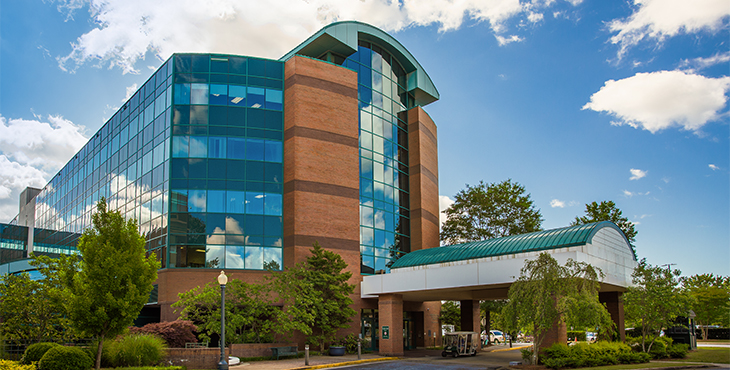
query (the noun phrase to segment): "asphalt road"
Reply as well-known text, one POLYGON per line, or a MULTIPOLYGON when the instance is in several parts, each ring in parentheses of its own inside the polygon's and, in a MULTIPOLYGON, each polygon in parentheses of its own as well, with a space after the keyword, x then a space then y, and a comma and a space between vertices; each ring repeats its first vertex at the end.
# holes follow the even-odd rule
MULTIPOLYGON (((478 369, 496 369, 504 366, 508 366, 511 361, 521 361, 521 352, 517 349, 510 350, 502 350, 489 352, 481 352, 474 356, 464 356, 456 358, 450 357, 442 358, 439 351, 432 351, 428 353, 414 353, 422 351, 407 351, 405 356, 420 356, 397 361, 379 362, 360 365, 348 366, 349 369, 372 369, 395 370, 439 369, 459 370, 478 369)), ((509 346, 504 346, 505 349, 509 346)))

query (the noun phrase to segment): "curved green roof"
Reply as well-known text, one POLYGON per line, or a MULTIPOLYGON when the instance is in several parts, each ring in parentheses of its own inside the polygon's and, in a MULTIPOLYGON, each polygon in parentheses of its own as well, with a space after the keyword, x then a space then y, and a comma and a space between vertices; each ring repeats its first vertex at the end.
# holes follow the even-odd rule
POLYGON ((625 238, 624 234, 614 223, 607 221, 567 227, 524 234, 486 240, 420 250, 414 251, 403 256, 394 263, 391 269, 428 265, 514 254, 563 248, 587 244, 591 242, 594 235, 601 229, 607 227, 615 229, 625 238))
POLYGON ((285 61, 296 55, 302 55, 314 58, 318 58, 327 51, 331 51, 346 57, 358 51, 358 43, 360 39, 372 42, 383 48, 396 58, 403 67, 408 75, 408 91, 413 93, 417 105, 424 106, 439 99, 439 93, 429 76, 418 62, 408 50, 389 34, 371 25, 355 21, 344 21, 330 24, 320 30, 281 58, 280 61, 285 61))

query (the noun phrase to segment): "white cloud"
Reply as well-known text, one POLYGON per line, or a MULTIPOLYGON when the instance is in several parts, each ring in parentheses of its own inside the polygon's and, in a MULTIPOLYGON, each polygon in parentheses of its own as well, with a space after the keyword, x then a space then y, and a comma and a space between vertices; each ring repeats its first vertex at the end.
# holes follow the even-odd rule
POLYGON ((643 40, 650 39, 660 43, 665 39, 681 33, 696 33, 702 31, 716 32, 723 29, 726 17, 730 15, 730 8, 726 0, 633 0, 638 9, 626 19, 615 20, 609 23, 610 32, 617 33, 611 37, 611 43, 620 45, 619 59, 626 53, 627 49, 638 44, 643 40))
POLYGON ((690 59, 685 59, 680 62, 679 68, 685 69, 689 72, 694 72, 700 70, 719 64, 727 64, 730 60, 730 51, 722 53, 719 52, 710 57, 704 58, 700 57, 689 60, 690 59))
POLYGON ((535 23, 539 22, 543 20, 544 16, 542 13, 536 13, 533 12, 529 13, 527 18, 530 22, 535 23))
POLYGON ((8 119, 0 115, 0 222, 10 220, 18 213, 18 196, 27 186, 40 187, 44 186, 49 178, 54 174, 87 142, 87 138, 81 134, 84 128, 58 116, 49 116, 46 122, 38 120, 8 119))
POLYGON ((523 39, 516 35, 512 35, 508 37, 504 37, 500 35, 494 35, 497 40, 499 45, 502 46, 506 45, 513 42, 519 42, 523 41, 523 39))
POLYGON ((453 200, 447 196, 443 195, 439 195, 439 215, 440 227, 446 220, 446 214, 443 212, 454 203, 454 200, 453 200))
POLYGON ((634 193, 633 193, 627 190, 623 190, 623 192, 624 196, 629 197, 631 197, 636 194, 634 193))
MULTIPOLYGON (((372 24, 389 32, 396 32, 409 27, 437 25, 441 33, 458 29, 466 22, 487 24, 496 35, 507 31, 506 22, 514 18, 537 20, 538 12, 553 5, 554 1, 536 0, 525 2, 518 0, 379 0, 360 1, 340 0, 310 0, 306 1, 274 0, 265 1, 219 0, 200 1, 196 0, 58 0, 59 9, 71 15, 88 4, 95 28, 77 38, 69 54, 58 58, 59 64, 64 70, 72 70, 87 62, 121 68, 126 73, 137 73, 136 63, 149 52, 164 60, 175 52, 196 52, 241 54, 272 58, 278 58, 322 27, 335 21, 356 20, 372 24)), ((502 37, 502 45, 521 40, 518 36, 502 37)), ((580 2, 571 0, 574 5, 580 2)))
POLYGON ((608 80, 601 89, 592 95, 589 103, 585 104, 582 109, 589 109, 599 112, 606 112, 618 118, 614 125, 628 125, 635 128, 642 128, 653 133, 676 126, 696 132, 707 123, 717 119, 727 100, 726 93, 730 88, 730 77, 710 78, 681 71, 660 71, 649 73, 638 73, 631 77, 616 81, 608 80))
POLYGON ((646 176, 647 175, 647 171, 645 171, 638 169, 632 169, 634 168, 630 169, 630 173, 633 175, 628 179, 631 180, 637 180, 642 178, 646 176))
POLYGON ((714 171, 719 169, 719 167, 713 164, 709 164, 708 167, 714 171))
POLYGON ((127 102, 133 95, 138 89, 138 86, 135 82, 133 85, 126 87, 126 95, 122 102, 127 102))
POLYGON ((550 203, 550 206, 553 208, 564 208, 566 203, 557 199, 552 199, 550 203))

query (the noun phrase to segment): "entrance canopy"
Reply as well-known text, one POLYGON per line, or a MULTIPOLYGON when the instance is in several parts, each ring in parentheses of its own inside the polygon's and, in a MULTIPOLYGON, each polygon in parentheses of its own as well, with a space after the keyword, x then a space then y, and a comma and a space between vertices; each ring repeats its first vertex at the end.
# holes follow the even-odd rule
POLYGON ((463 300, 480 300, 505 299, 510 285, 518 278, 526 260, 536 258, 541 252, 548 252, 562 265, 569 259, 588 263, 600 269, 605 275, 601 288, 602 292, 623 292, 631 283, 631 275, 637 264, 625 235, 615 224, 606 221, 595 223, 568 227, 475 242, 418 250, 407 254, 394 263, 389 274, 365 276, 362 282, 361 298, 376 298, 383 294, 401 294, 404 301, 463 300))

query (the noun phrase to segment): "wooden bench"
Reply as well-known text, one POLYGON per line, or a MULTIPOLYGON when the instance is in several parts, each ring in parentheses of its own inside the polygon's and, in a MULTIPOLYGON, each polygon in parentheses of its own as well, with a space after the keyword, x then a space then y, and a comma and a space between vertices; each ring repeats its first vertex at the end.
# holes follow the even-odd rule
POLYGON ((272 359, 274 359, 278 360, 280 356, 294 356, 298 355, 298 347, 296 346, 287 346, 283 347, 270 347, 270 348, 272 352, 272 359))

